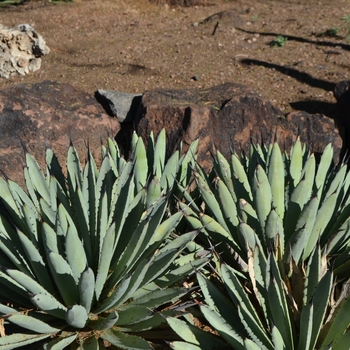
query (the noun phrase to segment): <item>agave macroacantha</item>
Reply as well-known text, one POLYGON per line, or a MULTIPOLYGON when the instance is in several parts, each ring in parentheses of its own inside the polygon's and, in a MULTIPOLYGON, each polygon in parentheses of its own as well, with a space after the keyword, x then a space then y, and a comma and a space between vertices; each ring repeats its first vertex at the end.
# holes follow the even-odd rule
POLYGON ((233 153, 229 162, 218 151, 213 160, 214 168, 208 176, 197 164, 194 172, 198 192, 182 206, 189 224, 200 230, 203 243, 210 241, 220 255, 215 256, 216 278, 210 279, 201 273, 196 273, 204 300, 199 308, 210 325, 223 339, 219 339, 193 326, 193 318, 186 316, 192 324, 172 317, 168 318, 169 325, 187 342, 176 342, 172 343, 173 349, 209 350, 214 348, 253 349, 304 349, 349 349, 350 339, 350 300, 349 296, 350 272, 350 175, 347 164, 343 163, 333 167, 333 148, 328 145, 318 160, 298 139, 289 153, 282 153, 277 143, 272 145, 251 145, 250 157, 233 153))
MULTIPOLYGON (((24 172, 26 191, 8 178, 0 179, 1 214, 0 219, 0 349, 12 349, 24 346, 28 349, 61 349, 68 348, 95 349, 113 348, 130 349, 152 349, 151 344, 136 334, 161 325, 165 319, 157 312, 160 306, 176 301, 189 291, 179 281, 193 272, 193 268, 206 262, 205 258, 196 259, 196 249, 183 251, 198 233, 194 231, 178 236, 175 230, 183 215, 181 210, 172 215, 167 208, 170 194, 174 183, 181 183, 181 177, 187 176, 187 168, 192 161, 193 149, 180 159, 179 152, 165 163, 165 133, 161 132, 152 152, 152 163, 148 158, 142 139, 134 135, 133 142, 133 158, 128 161, 123 159, 114 140, 108 138, 108 147, 102 146, 102 160, 99 170, 89 149, 84 169, 72 142, 69 148, 65 175, 52 149, 46 148, 46 174, 42 172, 34 158, 27 151, 24 172)), ((173 315, 173 310, 169 307, 164 315, 173 315)))

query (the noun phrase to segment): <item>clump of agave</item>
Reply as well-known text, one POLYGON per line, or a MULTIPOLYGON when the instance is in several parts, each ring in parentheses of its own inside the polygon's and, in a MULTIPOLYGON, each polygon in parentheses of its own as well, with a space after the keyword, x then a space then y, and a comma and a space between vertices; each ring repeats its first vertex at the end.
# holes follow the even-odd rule
POLYGON ((211 279, 198 272, 197 276, 205 302, 200 306, 201 312, 222 340, 193 326, 193 317, 187 315, 187 322, 169 317, 168 322, 186 342, 173 342, 173 349, 199 349, 226 348, 221 342, 224 338, 226 346, 236 349, 348 349, 350 342, 350 299, 348 293, 350 272, 349 267, 350 239, 350 198, 349 194, 350 178, 346 163, 332 168, 333 149, 328 144, 318 162, 298 140, 289 154, 282 154, 277 144, 266 146, 252 146, 250 156, 233 154, 230 163, 218 152, 214 160, 214 170, 207 176, 198 165, 194 173, 197 185, 196 193, 187 196, 188 202, 182 205, 187 220, 193 228, 201 230, 202 242, 212 241, 216 251, 216 278, 211 279))
MULTIPOLYGON (((176 228, 183 215, 181 211, 171 214, 167 208, 173 186, 184 181, 193 158, 195 144, 181 159, 178 151, 166 163, 165 158, 165 133, 161 132, 156 143, 151 136, 147 155, 142 139, 135 135, 133 139, 133 157, 129 162, 123 159, 114 140, 109 139, 107 147, 102 146, 102 162, 99 168, 88 149, 86 164, 83 169, 76 150, 71 143, 68 152, 65 176, 56 157, 49 147, 46 151, 46 175, 42 172, 37 163, 27 151, 24 169, 26 192, 8 178, 0 179, 1 214, 0 219, 0 349, 12 349, 24 346, 28 349, 63 349, 67 348, 92 349, 116 348, 125 349, 152 349, 151 344, 137 334, 161 325, 165 320, 157 311, 160 306, 179 300, 188 291, 179 281, 192 273, 194 267, 204 265, 206 258, 195 259, 198 246, 190 244, 198 233, 194 231, 180 235, 176 234, 176 228)), ((174 315, 174 311, 168 307, 164 315, 174 315)))

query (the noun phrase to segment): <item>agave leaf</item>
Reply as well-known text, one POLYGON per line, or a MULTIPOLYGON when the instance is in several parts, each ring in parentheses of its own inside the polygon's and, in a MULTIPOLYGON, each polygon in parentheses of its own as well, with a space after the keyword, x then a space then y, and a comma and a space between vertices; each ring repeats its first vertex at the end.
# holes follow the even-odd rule
POLYGON ((183 216, 182 212, 177 212, 161 223, 156 229, 149 243, 149 246, 151 246, 155 243, 164 241, 169 235, 177 226, 181 220, 183 216))
POLYGON ((5 181, 1 176, 0 179, 0 188, 1 198, 6 207, 10 212, 11 216, 14 217, 22 216, 18 206, 17 205, 17 199, 13 197, 12 191, 10 189, 10 180, 5 181))
POLYGON ((20 271, 13 269, 6 269, 6 274, 13 279, 22 286, 29 292, 35 294, 49 294, 47 290, 45 289, 37 282, 31 277, 20 271))
POLYGON ((350 330, 339 337, 332 345, 332 350, 341 350, 345 349, 349 346, 350 342, 350 330))
POLYGON ((216 221, 208 215, 204 214, 200 216, 202 225, 198 226, 198 222, 195 218, 189 217, 185 217, 192 225, 194 229, 198 229, 204 226, 205 231, 209 232, 209 236, 213 239, 214 242, 227 242, 238 252, 242 252, 242 248, 238 244, 233 238, 230 232, 229 232, 216 221))
POLYGON ((108 227, 114 222, 116 223, 117 236, 119 235, 118 231, 119 232, 123 226, 127 215, 127 210, 133 194, 134 189, 134 185, 133 181, 134 179, 132 174, 133 166, 131 162, 128 162, 126 166, 121 173, 119 178, 113 183, 111 208, 108 221, 108 227), (118 208, 120 210, 115 210, 118 208))
POLYGON ((196 150, 200 139, 196 139, 196 140, 192 142, 186 153, 182 156, 179 162, 180 164, 180 169, 178 177, 178 181, 181 186, 186 188, 192 175, 193 170, 196 157, 196 150))
POLYGON ((248 225, 243 222, 239 224, 238 234, 238 238, 239 238, 241 242, 241 245, 247 252, 249 248, 253 248, 257 245, 260 249, 262 254, 263 254, 262 245, 257 235, 253 229, 248 225))
POLYGON ((75 339, 77 338, 77 334, 72 334, 74 335, 69 335, 62 338, 55 339, 43 345, 43 349, 46 350, 62 350, 66 349, 68 345, 72 344, 75 339))
POLYGON ((319 201, 318 197, 313 197, 304 207, 298 218, 296 226, 295 231, 291 236, 287 244, 291 249, 286 252, 285 261, 287 262, 291 259, 291 255, 297 264, 302 257, 302 255, 315 223, 319 201))
POLYGON ((164 317, 167 316, 175 316, 175 312, 172 310, 167 310, 162 312, 162 314, 158 313, 154 313, 149 317, 139 321, 132 324, 122 324, 117 328, 120 330, 124 332, 130 332, 134 333, 139 332, 143 332, 151 330, 155 328, 158 328, 165 325, 166 322, 164 317))
POLYGON ((81 346, 81 350, 95 350, 106 349, 103 347, 100 348, 99 340, 97 339, 95 335, 92 335, 92 336, 84 340, 83 344, 81 346))
POLYGON ((278 267, 273 255, 269 253, 268 262, 269 269, 266 270, 266 285, 268 293, 269 312, 272 318, 273 324, 277 327, 280 332, 284 342, 287 348, 293 348, 293 343, 292 326, 290 321, 288 308, 281 277, 278 267))
POLYGON ((148 207, 158 199, 161 194, 161 187, 160 183, 159 178, 155 175, 149 183, 147 187, 147 205, 148 207))
POLYGON ((258 218, 257 214, 255 210, 251 204, 244 199, 242 197, 239 201, 240 215, 241 220, 259 232, 261 231, 261 227, 258 218))
POLYGON ((85 246, 79 238, 78 233, 74 225, 68 227, 67 233, 65 239, 65 248, 66 258, 68 262, 72 272, 74 278, 77 283, 80 278, 82 272, 84 271, 87 264, 87 258, 85 254, 85 246))
POLYGON ((219 224, 226 230, 228 230, 226 223, 222 214, 222 211, 220 210, 220 206, 212 191, 211 187, 207 180, 198 174, 200 173, 194 173, 199 190, 208 210, 219 224))
MULTIPOLYGON (((238 307, 238 311, 241 321, 245 328, 250 338, 253 340, 251 344, 253 344, 260 349, 269 349, 273 350, 274 349, 273 345, 270 340, 267 336, 259 321, 257 321, 253 315, 249 312, 243 302, 238 307)), ((244 340, 250 339, 248 338, 244 340)))
POLYGON ((149 267, 151 261, 141 261, 135 269, 135 270, 125 275, 125 276, 119 284, 118 288, 114 289, 110 296, 101 301, 93 311, 95 313, 101 313, 111 308, 116 308, 125 302, 128 298, 132 296, 135 291, 139 288, 142 282, 149 267))
POLYGON ((329 196, 325 199, 317 213, 314 226, 311 232, 308 236, 308 239, 304 249, 303 256, 303 260, 306 260, 309 256, 314 248, 319 238, 325 230, 327 225, 331 219, 334 214, 334 211, 338 195, 339 194, 335 192, 329 196))
POLYGON ((137 142, 136 147, 134 152, 135 174, 136 193, 137 192, 139 192, 146 185, 148 173, 147 157, 145 147, 142 138, 140 137, 137 142))
POLYGON ((290 154, 290 161, 289 172, 293 181, 293 188, 295 188, 298 184, 301 179, 303 164, 303 153, 301 143, 299 138, 299 136, 297 140, 294 144, 291 149, 290 154))
POLYGON ((239 315, 241 316, 241 320, 253 340, 263 348, 273 348, 272 344, 264 331, 264 327, 261 323, 259 318, 255 310, 237 277, 233 269, 226 264, 222 264, 221 269, 221 274, 226 288, 232 300, 238 308, 239 315))
POLYGON ((0 349, 3 350, 9 350, 17 348, 21 346, 29 345, 44 339, 50 337, 50 334, 25 334, 15 333, 17 334, 13 334, 2 337, 0 337, 0 349))
POLYGON ((115 235, 115 225, 113 224, 108 230, 103 240, 101 243, 102 247, 101 252, 99 258, 98 268, 96 277, 95 290, 96 299, 99 300, 101 295, 102 290, 106 281, 114 251, 115 235))
POLYGON ((186 342, 175 341, 170 343, 171 348, 175 350, 202 350, 203 348, 197 346, 186 342))
POLYGON ((59 328, 55 328, 50 326, 44 322, 34 317, 29 316, 24 314, 18 314, 13 314, 5 319, 21 327, 29 330, 36 333, 56 333, 60 331, 60 329, 59 328))
POLYGON ((92 269, 88 267, 86 267, 82 274, 81 274, 78 286, 79 287, 80 301, 81 305, 85 307, 86 311, 89 313, 93 302, 95 290, 95 278, 94 273, 92 269))
POLYGON ((272 209, 269 214, 266 221, 265 231, 266 239, 266 244, 268 249, 272 249, 276 254, 279 249, 279 253, 282 257, 284 254, 284 249, 285 245, 284 240, 284 232, 283 223, 280 217, 274 209, 272 209))
POLYGON ((83 178, 83 174, 78 154, 74 146, 73 145, 72 141, 70 141, 70 146, 68 150, 67 161, 66 163, 67 167, 68 182, 69 188, 69 194, 72 199, 77 187, 81 188, 82 186, 83 178))
POLYGON ((83 306, 79 305, 73 305, 67 309, 66 316, 66 320, 68 324, 76 329, 81 329, 85 327, 88 321, 88 315, 86 310, 83 306))
MULTIPOLYGON (((88 150, 88 159, 84 169, 83 178, 82 188, 81 189, 83 201, 85 203, 86 217, 88 223, 89 231, 89 238, 91 242, 92 247, 91 248, 92 251, 96 251, 98 244, 98 238, 96 234, 96 228, 97 224, 96 219, 96 202, 99 200, 96 197, 96 180, 98 176, 94 159, 89 149, 88 150)), ((85 237, 84 241, 85 243, 86 239, 85 237)))
POLYGON ((225 185, 229 191, 234 202, 237 202, 237 199, 233 184, 231 172, 230 165, 220 151, 217 151, 216 156, 216 160, 214 157, 213 162, 214 160, 214 166, 218 175, 219 175, 220 179, 224 181, 225 185))
MULTIPOLYGON (((346 243, 348 243, 350 235, 350 220, 348 216, 348 219, 344 222, 340 228, 334 231, 333 232, 333 228, 330 230, 334 233, 333 234, 328 240, 326 245, 327 249, 327 254, 329 255, 333 255, 335 251, 336 252, 341 250, 344 246, 344 244, 349 245, 346 243)), ((322 243, 325 240, 321 240, 322 243)))
POLYGON ((28 304, 28 301, 27 292, 25 288, 13 279, 1 271, 0 272, 0 282, 1 286, 0 293, 4 301, 9 300, 13 301, 15 304, 30 308, 32 306, 30 302, 28 304))
POLYGON ((140 297, 146 294, 151 291, 157 290, 160 288, 164 289, 177 283, 185 276, 189 277, 194 271, 194 269, 199 269, 208 263, 208 258, 203 258, 201 259, 197 259, 189 263, 182 266, 177 267, 176 261, 171 266, 171 270, 163 276, 156 279, 155 281, 145 285, 134 294, 133 297, 136 298, 140 297))
POLYGON ((312 299, 320 280, 323 276, 320 275, 321 265, 321 255, 320 246, 317 244, 308 261, 306 269, 306 273, 304 293, 303 304, 306 305, 312 299))
POLYGON ((54 279, 61 296, 63 300, 66 305, 73 305, 79 302, 79 294, 76 282, 71 268, 67 262, 62 256, 58 254, 53 252, 49 252, 48 255, 49 266, 54 279))
POLYGON ((285 209, 284 207, 285 203, 284 193, 285 189, 285 173, 284 164, 281 152, 278 143, 274 143, 269 160, 268 173, 268 178, 271 188, 272 199, 272 203, 274 208, 279 217, 283 220, 285 209))
MULTIPOLYGON (((46 158, 47 174, 51 176, 50 183, 54 178, 60 186, 64 191, 64 193, 67 197, 66 182, 66 181, 57 157, 54 153, 51 148, 47 147, 46 148, 46 158)), ((51 200, 51 204, 53 204, 52 201, 52 197, 51 200)))
POLYGON ((16 313, 19 312, 15 309, 6 305, 3 305, 1 302, 0 304, 0 314, 4 315, 9 314, 16 313))
POLYGON ((51 203, 49 190, 43 174, 39 166, 33 157, 27 152, 26 153, 26 165, 28 169, 28 173, 34 189, 38 192, 41 197, 49 204, 51 203))
POLYGON ((29 263, 36 277, 41 285, 51 293, 53 293, 54 289, 44 261, 37 247, 30 241, 28 237, 21 232, 22 231, 17 230, 18 237, 21 241, 25 251, 28 259, 28 263, 29 263))
MULTIPOLYGON (((85 201, 81 187, 77 187, 75 194, 75 201, 73 205, 75 206, 76 218, 74 221, 76 229, 79 234, 79 237, 82 241, 84 245, 84 249, 86 258, 90 266, 94 266, 94 261, 93 242, 92 240, 93 238, 90 233, 90 229, 89 214, 88 209, 89 203, 85 201)), ((93 214, 95 215, 95 211, 93 214)))
MULTIPOLYGON (((109 157, 111 160, 111 166, 118 166, 118 165, 120 158, 120 153, 119 148, 114 138, 110 138, 110 136, 107 140, 108 149, 108 153, 109 157)), ((116 176, 118 176, 118 173, 116 173, 116 176)))
POLYGON ((347 165, 345 164, 341 164, 339 169, 335 172, 335 175, 331 183, 330 183, 326 193, 325 194, 325 199, 326 199, 331 195, 336 192, 340 192, 337 190, 343 185, 345 177, 347 173, 347 165))
POLYGON ((118 313, 119 317, 116 323, 118 327, 118 329, 124 325, 130 325, 138 323, 138 322, 150 319, 154 314, 154 313, 149 307, 138 305, 131 305, 122 306, 122 307, 118 309, 118 313))
POLYGON ((117 276, 130 270, 139 260, 143 258, 143 254, 155 231, 159 225, 167 207, 167 197, 161 197, 148 208, 142 221, 133 233, 131 237, 129 231, 127 231, 128 235, 128 243, 117 264, 115 269, 113 268, 113 277, 110 277, 109 286, 111 282, 116 283, 117 276))
POLYGON ((165 317, 169 325, 182 339, 186 341, 186 344, 191 345, 200 345, 199 349, 208 350, 217 348, 220 349, 227 349, 228 347, 220 340, 208 332, 203 331, 199 328, 179 319, 172 317, 165 317))
MULTIPOLYGON (((15 240, 11 241, 10 237, 4 237, 1 233, 0 236, 0 251, 2 251, 3 255, 7 257, 11 262, 13 266, 9 266, 11 269, 11 267, 15 267, 19 270, 28 275, 32 275, 32 273, 30 267, 27 262, 25 258, 25 252, 21 252, 18 250, 23 250, 20 241, 16 248, 13 244, 17 244, 15 240)), ((15 234, 14 234, 15 237, 19 235, 15 234)))
POLYGON ((252 192, 248 179, 246 172, 242 164, 239 159, 236 155, 232 155, 231 159, 232 173, 236 181, 234 181, 235 190, 237 197, 238 198, 242 198, 250 202, 252 202, 253 199, 252 192))
POLYGON ((158 135, 157 140, 154 151, 153 173, 154 176, 155 174, 157 178, 160 179, 162 175, 162 173, 164 169, 165 160, 166 146, 166 136, 165 129, 163 128, 158 135))
POLYGON ((333 318, 329 321, 330 323, 330 327, 322 343, 322 347, 326 347, 330 345, 330 344, 334 342, 336 343, 340 337, 344 334, 345 330, 349 327, 350 323, 350 298, 347 298, 337 311, 333 318))
MULTIPOLYGON (((107 193, 104 191, 101 195, 100 206, 101 207, 97 208, 97 214, 96 212, 97 217, 98 225, 97 229, 99 242, 98 243, 98 247, 99 248, 95 247, 94 252, 98 251, 101 255, 101 250, 103 246, 103 242, 108 228, 110 228, 108 225, 108 215, 109 211, 108 206, 108 202, 107 193)), ((114 225, 116 224, 111 224, 114 225)))
POLYGON ((117 331, 112 329, 109 329, 103 333, 101 337, 103 339, 109 342, 120 349, 131 350, 151 350, 153 349, 145 340, 140 337, 133 335, 129 335, 125 333, 117 331))
POLYGON ((263 168, 259 165, 258 165, 254 174, 253 183, 253 194, 254 202, 261 229, 265 232, 265 225, 266 219, 271 209, 272 203, 272 194, 271 189, 268 178, 263 168))
POLYGON ((276 349, 286 350, 286 348, 282 337, 281 334, 278 329, 275 325, 272 325, 271 334, 273 343, 276 349))
POLYGON ((311 341, 313 325, 314 305, 312 301, 309 302, 309 303, 304 306, 301 313, 300 326, 300 333, 298 345, 298 349, 303 350, 312 349, 310 350, 315 349, 310 345, 311 341))
MULTIPOLYGON (((314 349, 321 329, 326 312, 328 305, 328 303, 331 292, 333 280, 333 275, 329 270, 322 279, 318 285, 312 300, 311 301, 314 307, 313 313, 312 328, 307 331, 311 333, 309 349, 314 349)), ((301 347, 301 349, 307 349, 302 347, 301 347)))
POLYGON ((267 265, 266 259, 257 245, 254 249, 248 248, 248 270, 254 293, 264 313, 266 319, 268 319, 267 308, 268 297, 266 289, 265 278, 265 273, 267 265))
POLYGON ((293 233, 295 229, 294 223, 296 224, 298 218, 306 203, 310 200, 313 187, 315 172, 315 159, 313 155, 308 158, 305 164, 302 174, 302 178, 291 194, 284 222, 289 224, 286 226, 285 224, 285 234, 287 241, 293 233))
MULTIPOLYGON (((116 226, 116 230, 118 230, 114 245, 115 249, 114 254, 112 260, 112 264, 116 264, 117 264, 128 244, 130 239, 130 232, 133 232, 136 236, 140 235, 146 224, 145 218, 153 208, 152 206, 145 211, 146 206, 145 201, 146 190, 144 189, 137 194, 133 200, 129 203, 128 212, 124 213, 124 217, 121 219, 125 223, 122 225, 118 225, 119 223, 115 219, 116 226)), ((113 266, 113 270, 116 270, 114 265, 113 266)))
POLYGON ((218 312, 211 308, 206 305, 201 305, 200 307, 201 311, 212 327, 214 327, 225 340, 235 349, 239 350, 244 348, 244 342, 241 336, 231 327, 231 323, 228 323, 218 312))
POLYGON ((225 218, 232 226, 237 227, 239 223, 236 207, 235 200, 232 196, 232 195, 229 189, 221 179, 218 179, 216 183, 217 185, 218 196, 219 196, 221 206, 220 206, 225 216, 225 218))
MULTIPOLYGON (((55 224, 56 214, 57 208, 55 208, 48 204, 44 199, 40 198, 40 208, 41 214, 45 221, 46 221, 52 224, 53 225, 55 224)), ((56 204, 57 199, 57 195, 55 195, 54 200, 56 206, 57 202, 56 204)), ((32 231, 36 233, 34 234, 37 235, 36 232, 36 228, 35 226, 35 230, 32 231)), ((27 225, 32 228, 34 226, 32 223, 31 226, 27 225)))
MULTIPOLYGON (((236 309, 229 300, 225 298, 223 294, 205 277, 201 274, 197 272, 197 279, 200 286, 206 302, 212 310, 217 310, 220 316, 220 319, 225 321, 229 325, 235 325, 237 332, 244 335, 246 334, 246 332, 240 321, 238 313, 236 309)), ((213 323, 212 325, 217 329, 217 328, 213 323)))
POLYGON ((174 300, 179 298, 186 294, 189 291, 185 288, 181 288, 175 287, 173 288, 169 288, 156 290, 148 293, 139 297, 135 297, 135 293, 133 296, 133 299, 128 305, 132 307, 137 306, 144 307, 149 309, 151 308, 155 308, 169 301, 170 300, 174 300))
POLYGON ((326 182, 326 178, 331 165, 333 160, 333 147, 331 143, 329 143, 325 148, 322 153, 322 155, 319 163, 318 166, 316 175, 315 180, 316 187, 318 190, 317 196, 321 198, 321 195, 323 191, 324 185, 326 182))
POLYGON ((62 319, 65 319, 65 316, 67 308, 51 295, 49 294, 43 294, 37 293, 39 294, 35 294, 31 295, 30 299, 33 304, 39 309, 49 314, 62 319))
POLYGON ((249 350, 254 350, 265 349, 265 347, 261 347, 258 345, 253 341, 248 338, 247 338, 245 339, 244 340, 244 349, 249 350))
POLYGON ((100 317, 96 320, 90 320, 88 326, 94 330, 105 330, 109 329, 115 325, 119 318, 119 314, 114 310, 115 311, 110 312, 106 318, 104 317, 100 317))
POLYGON ((147 284, 155 279, 166 270, 169 266, 181 252, 186 246, 186 245, 196 237, 197 233, 196 230, 188 233, 181 235, 160 249, 157 253, 152 260, 144 279, 143 284, 147 284))
POLYGON ((179 151, 175 151, 171 156, 167 162, 165 166, 164 171, 161 173, 160 182, 161 189, 165 191, 166 192, 172 188, 174 184, 176 177, 177 172, 178 174, 179 168, 179 151))
MULTIPOLYGON (((54 252, 58 254, 61 253, 60 249, 58 248, 59 246, 58 236, 51 226, 49 226, 45 221, 42 225, 42 233, 44 237, 44 241, 46 246, 48 250, 54 252)), ((64 208, 61 205, 59 208, 60 211, 60 208, 64 208)), ((60 223, 62 223, 61 220, 60 223)), ((63 222, 66 223, 66 222, 67 221, 63 222)), ((65 228, 61 229, 64 230, 64 229, 65 228)))

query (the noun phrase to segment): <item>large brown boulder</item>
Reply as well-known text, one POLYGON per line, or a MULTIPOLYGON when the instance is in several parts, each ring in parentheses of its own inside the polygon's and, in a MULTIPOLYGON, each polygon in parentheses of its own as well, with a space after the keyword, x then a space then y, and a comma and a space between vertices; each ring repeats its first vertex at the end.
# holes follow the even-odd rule
POLYGON ((324 148, 329 142, 333 143, 335 151, 335 159, 337 161, 343 144, 332 120, 322 115, 311 115, 305 112, 294 112, 285 117, 282 112, 267 101, 263 99, 252 89, 242 84, 228 83, 225 84, 202 90, 153 90, 144 92, 138 114, 135 122, 137 132, 146 140, 152 129, 156 135, 162 128, 166 129, 168 137, 168 154, 172 153, 181 141, 188 146, 195 138, 200 138, 198 153, 200 162, 206 167, 210 166, 210 153, 218 149, 227 157, 231 154, 231 150, 248 152, 251 141, 255 143, 268 143, 277 141, 282 149, 289 149, 299 135, 301 141, 309 144, 313 152, 317 153, 322 152, 324 148))
POLYGON ((62 166, 64 166, 71 136, 74 146, 78 149, 82 162, 86 155, 86 145, 89 144, 91 151, 97 158, 101 154, 101 140, 105 140, 109 136, 114 137, 120 129, 120 125, 116 118, 112 118, 106 114, 102 106, 98 104, 93 96, 76 89, 70 85, 46 81, 38 84, 26 84, 14 85, 0 91, 0 169, 11 179, 23 184, 22 165, 24 154, 20 139, 24 143, 29 152, 39 161, 40 165, 44 166, 45 152, 45 141, 52 148, 58 157, 62 166))

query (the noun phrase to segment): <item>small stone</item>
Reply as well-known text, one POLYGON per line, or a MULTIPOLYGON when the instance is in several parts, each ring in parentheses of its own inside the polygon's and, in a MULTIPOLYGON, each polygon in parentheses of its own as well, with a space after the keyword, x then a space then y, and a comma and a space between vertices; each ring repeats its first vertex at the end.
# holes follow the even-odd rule
POLYGON ((17 65, 20 67, 25 67, 27 65, 27 61, 24 59, 20 59, 17 61, 17 65))

